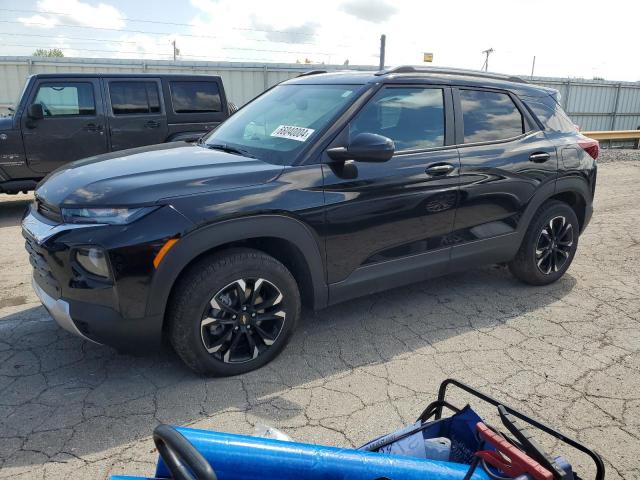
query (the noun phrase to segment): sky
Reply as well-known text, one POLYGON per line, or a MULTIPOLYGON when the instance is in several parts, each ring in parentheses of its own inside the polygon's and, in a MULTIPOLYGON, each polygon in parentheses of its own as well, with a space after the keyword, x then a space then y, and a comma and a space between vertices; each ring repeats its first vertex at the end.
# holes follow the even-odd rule
POLYGON ((428 65, 480 69, 485 61, 483 50, 494 49, 489 58, 489 71, 530 76, 535 55, 535 75, 640 81, 640 64, 633 53, 638 42, 637 20, 640 16, 640 1, 546 0, 451 0, 447 1, 371 0, 185 0, 181 1, 87 0, 0 0, 0 55, 29 55, 37 48, 60 48, 67 57, 86 57, 172 59, 175 40, 181 61, 302 62, 361 65, 378 65, 380 34, 386 34, 386 65, 428 65), (433 63, 423 64, 423 53, 433 53, 433 63))

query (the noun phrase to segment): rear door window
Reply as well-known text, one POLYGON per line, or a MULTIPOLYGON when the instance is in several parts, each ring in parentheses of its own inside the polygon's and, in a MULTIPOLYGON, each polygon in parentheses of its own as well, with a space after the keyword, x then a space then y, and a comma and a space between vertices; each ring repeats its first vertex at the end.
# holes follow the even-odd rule
POLYGON ((464 143, 472 143, 496 141, 512 138, 524 134, 524 118, 508 94, 498 92, 463 89, 459 91, 464 125, 464 143))
POLYGON ((38 103, 42 105, 45 117, 73 116, 86 115, 96 115, 96 110, 93 86, 91 83, 77 82, 54 82, 50 83, 42 83, 39 87, 33 103, 38 103))
POLYGON ((170 87, 171 97, 174 113, 192 113, 215 112, 220 112, 222 108, 218 85, 216 82, 194 81, 170 81, 170 87))
POLYGON ((124 115, 139 114, 160 113, 161 110, 159 97, 158 84, 152 81, 126 82, 115 81, 109 83, 109 91, 111 102, 113 115, 124 115))
POLYGON ((385 136, 393 140, 397 151, 423 149, 439 147, 444 145, 445 126, 443 89, 437 88, 405 87, 387 87, 378 92, 357 115, 350 124, 350 137, 360 133, 373 133, 385 136))

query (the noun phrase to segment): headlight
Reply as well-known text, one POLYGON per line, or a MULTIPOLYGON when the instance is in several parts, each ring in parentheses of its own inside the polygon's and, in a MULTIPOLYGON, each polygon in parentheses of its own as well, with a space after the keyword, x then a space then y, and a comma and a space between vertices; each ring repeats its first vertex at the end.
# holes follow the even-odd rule
POLYGON ((138 208, 63 208, 62 211, 63 218, 66 223, 93 223, 116 224, 120 225, 130 223, 146 215, 158 207, 140 207, 138 208))
POLYGON ((99 277, 108 278, 110 277, 110 273, 105 254, 101 248, 93 247, 82 247, 75 250, 75 259, 82 268, 88 272, 99 277))

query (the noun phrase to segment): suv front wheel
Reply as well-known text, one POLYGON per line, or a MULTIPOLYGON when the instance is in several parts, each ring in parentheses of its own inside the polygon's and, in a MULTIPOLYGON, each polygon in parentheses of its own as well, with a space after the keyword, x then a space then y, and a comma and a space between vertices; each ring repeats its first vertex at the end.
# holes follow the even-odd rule
POLYGON ((543 204, 533 218, 526 233, 520 248, 514 260, 509 263, 509 268, 514 276, 526 283, 534 285, 545 285, 556 281, 564 274, 571 264, 577 248, 579 232, 579 224, 574 210, 566 203, 553 200, 543 204))
POLYGON ((169 308, 168 316, 170 341, 176 351, 185 363, 196 372, 218 376, 236 375, 261 367, 277 356, 286 345, 297 324, 301 307, 299 291, 295 280, 285 266, 272 257, 260 251, 248 249, 235 249, 224 253, 204 258, 189 269, 176 286, 169 308))

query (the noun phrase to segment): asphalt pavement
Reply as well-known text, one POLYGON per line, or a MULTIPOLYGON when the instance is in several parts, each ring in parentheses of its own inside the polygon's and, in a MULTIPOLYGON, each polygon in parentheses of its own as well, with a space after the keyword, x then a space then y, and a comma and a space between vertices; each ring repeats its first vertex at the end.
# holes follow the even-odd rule
MULTIPOLYGON (((30 270, 18 222, 32 195, 0 196, 0 479, 99 479, 118 472, 152 476, 156 454, 149 434, 159 422, 252 434, 257 424, 275 426, 299 441, 351 447, 414 420, 428 402, 434 399, 441 380, 456 377, 578 438, 601 453, 607 465, 607 479, 640 479, 640 156, 637 150, 620 161, 600 164, 594 219, 579 243, 576 259, 567 274, 554 285, 535 288, 516 282, 504 267, 490 266, 366 297, 316 313, 306 312, 299 329, 285 352, 267 367, 240 377, 222 379, 200 378, 185 368, 171 352, 139 357, 121 355, 109 348, 87 343, 60 329, 39 304, 30 287, 30 270)), ((583 467, 588 461, 578 454, 573 461, 583 467)), ((453 396, 454 401, 463 404, 467 398, 453 396)))

